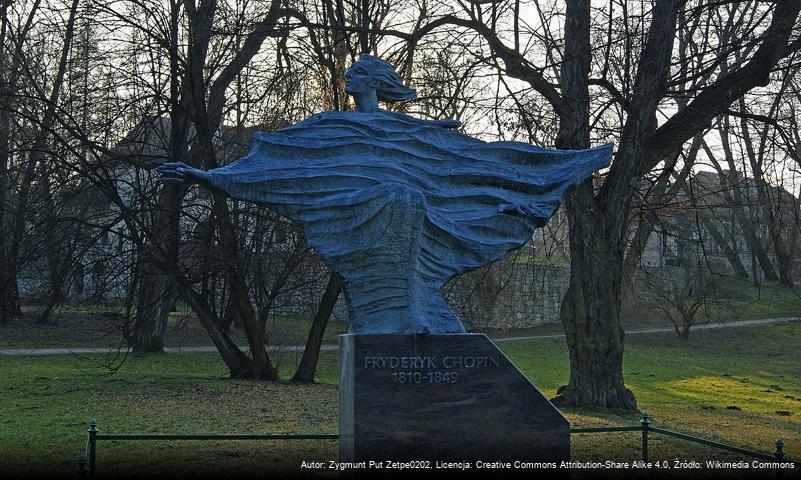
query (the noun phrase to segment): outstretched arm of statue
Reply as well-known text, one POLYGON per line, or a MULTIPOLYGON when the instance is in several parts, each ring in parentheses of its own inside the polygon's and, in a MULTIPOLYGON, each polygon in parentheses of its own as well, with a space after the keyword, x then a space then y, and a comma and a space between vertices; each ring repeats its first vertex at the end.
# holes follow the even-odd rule
POLYGON ((162 176, 161 180, 166 183, 176 183, 189 185, 195 183, 202 184, 202 179, 205 172, 190 166, 182 162, 169 162, 161 165, 155 168, 162 176))
POLYGON ((207 172, 190 166, 182 162, 169 162, 161 165, 155 168, 162 176, 161 181, 167 183, 186 184, 184 185, 198 184, 210 190, 219 191, 209 180, 207 172))
POLYGON ((161 175, 161 181, 165 183, 189 186, 193 184, 197 184, 209 191, 232 198, 253 202, 270 208, 276 212, 291 219, 293 211, 288 209, 286 203, 281 201, 282 199, 269 194, 269 184, 271 177, 258 170, 248 170, 248 164, 242 169, 242 161, 247 162, 251 157, 243 157, 242 159, 211 171, 204 171, 190 166, 182 162, 175 162, 165 163, 155 168, 161 175))

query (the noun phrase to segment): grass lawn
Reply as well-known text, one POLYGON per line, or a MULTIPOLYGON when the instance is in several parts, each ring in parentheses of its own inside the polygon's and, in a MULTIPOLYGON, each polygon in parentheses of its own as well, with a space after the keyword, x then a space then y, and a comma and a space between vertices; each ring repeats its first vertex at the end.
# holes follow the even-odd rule
MULTIPOLYGON (((127 359, 116 373, 110 375, 109 366, 120 360, 103 356, 0 357, 0 466, 4 474, 20 475, 58 472, 65 477, 72 475, 75 458, 84 446, 87 419, 97 418, 102 432, 129 433, 337 433, 336 354, 323 354, 316 385, 226 380, 226 369, 216 354, 175 354, 127 359)), ((790 458, 801 457, 801 322, 783 325, 696 332, 689 341, 681 341, 669 334, 631 336, 628 340, 624 371, 627 385, 633 390, 642 408, 648 409, 656 425, 693 433, 761 451, 770 451, 777 436, 784 437, 790 458)), ((332 441, 111 443, 100 443, 98 472, 134 474, 145 468, 156 476, 192 472, 208 475, 250 472, 260 476, 275 470, 296 471, 301 460, 336 459, 337 445, 332 441)), ((531 340, 498 344, 547 396, 567 380, 568 366, 564 339, 531 340)), ((574 460, 638 459, 640 439, 636 434, 575 435, 571 441, 574 460)), ((652 459, 704 460, 714 458, 738 458, 702 447, 654 436, 651 445, 652 459)), ((573 409, 565 412, 574 426, 637 423, 637 414, 573 409)), ((298 357, 284 356, 280 366, 284 378, 291 376, 298 357)))
MULTIPOLYGON (((790 324, 752 328, 727 329, 695 332, 689 341, 683 341, 668 334, 630 336, 627 341, 624 369, 625 384, 634 392, 641 409, 649 410, 655 426, 683 431, 760 451, 771 451, 776 437, 782 437, 787 445, 788 455, 796 459, 801 458, 801 348, 801 321, 790 324)), ((552 393, 564 383, 569 373, 568 361, 563 340, 548 339, 539 341, 502 343, 501 348, 543 392, 552 393)), ((588 437, 574 442, 574 455, 601 458, 619 455, 623 446, 633 456, 638 447, 636 436, 628 436, 623 444, 599 442, 588 437)), ((581 426, 630 423, 631 416, 584 410, 567 410, 567 415, 573 424, 581 426)), ((662 456, 676 447, 676 442, 657 436, 651 450, 653 455, 662 456), (661 444, 671 444, 670 448, 663 450, 661 444)))

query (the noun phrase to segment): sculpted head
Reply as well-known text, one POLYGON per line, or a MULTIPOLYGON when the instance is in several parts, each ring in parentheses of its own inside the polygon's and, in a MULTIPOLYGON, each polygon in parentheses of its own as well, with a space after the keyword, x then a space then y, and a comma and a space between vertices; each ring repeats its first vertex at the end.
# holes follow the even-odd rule
POLYGON ((402 79, 391 64, 381 59, 362 52, 359 60, 353 63, 345 74, 345 92, 353 96, 356 101, 357 110, 364 112, 372 112, 378 108, 377 100, 392 103, 413 99, 417 96, 415 90, 404 85, 402 79))

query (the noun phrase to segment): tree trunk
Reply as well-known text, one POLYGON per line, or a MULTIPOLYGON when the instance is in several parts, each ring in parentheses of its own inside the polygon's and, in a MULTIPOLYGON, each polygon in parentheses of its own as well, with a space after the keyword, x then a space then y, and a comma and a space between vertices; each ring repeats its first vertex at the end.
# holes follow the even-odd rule
POLYGON ((174 185, 163 185, 157 203, 158 207, 150 233, 151 237, 147 245, 150 251, 142 259, 141 285, 137 302, 137 308, 132 335, 132 348, 135 353, 162 353, 169 312, 176 298, 175 279, 177 271, 178 237, 180 213, 180 205, 184 192, 183 187, 174 185))
POLYGON ((227 289, 228 293, 228 299, 225 303, 225 306, 221 318, 220 317, 218 327, 223 331, 230 332, 232 327, 242 328, 242 323, 239 317, 239 312, 235 303, 234 296, 230 293, 230 287, 227 289))
POLYGON ((132 312, 134 305, 134 300, 137 296, 139 281, 142 272, 141 263, 135 259, 133 263, 131 280, 126 292, 124 304, 124 321, 121 328, 123 338, 127 343, 128 345, 132 345, 133 341, 131 329, 132 312))
POLYGON ((254 378, 253 363, 251 359, 240 350, 227 333, 219 328, 219 321, 213 313, 205 298, 198 294, 187 285, 179 284, 178 291, 183 299, 197 315, 201 324, 206 330, 226 365, 232 378, 254 378))
MULTIPOLYGON (((53 310, 63 301, 65 296, 64 285, 66 277, 66 265, 62 265, 65 260, 61 258, 64 253, 57 241, 53 240, 60 234, 59 228, 53 218, 49 218, 46 224, 52 229, 46 244, 48 249, 47 255, 48 273, 49 280, 48 291, 45 307, 41 312, 36 321, 37 325, 49 325, 53 324, 54 320, 51 316, 53 310)), ((74 253, 70 250, 69 254, 74 253)))
POLYGON ((682 323, 680 327, 681 328, 677 327, 677 333, 679 338, 683 340, 687 340, 689 339, 691 327, 693 323, 693 320, 686 318, 682 314, 682 323))
MULTIPOLYGON (((747 279, 748 277, 748 273, 737 250, 721 235, 715 240, 722 245, 724 254, 733 270, 735 275, 740 278, 747 279)), ((712 228, 710 231, 718 232, 712 228)))
POLYGON ((44 310, 40 314, 36 324, 43 325, 52 324, 51 312, 65 299, 69 288, 65 286, 70 268, 76 257, 76 252, 88 210, 88 206, 66 214, 67 219, 74 216, 75 220, 67 221, 63 212, 59 212, 47 171, 42 171, 40 178, 41 197, 45 203, 45 211, 42 216, 44 219, 43 223, 49 233, 45 241, 47 252, 47 258, 49 285, 47 302, 44 310))
POLYGON ((169 307, 174 299, 174 290, 171 286, 171 281, 168 275, 158 272, 143 272, 141 287, 137 304, 137 309, 131 341, 133 352, 138 354, 155 353, 163 353, 164 340, 168 322, 169 307))
POLYGON ((630 410, 638 408, 634 396, 624 385, 622 373, 624 342, 624 333, 620 323, 620 292, 622 281, 622 247, 608 244, 602 222, 585 201, 591 198, 586 195, 574 195, 569 201, 568 215, 570 232, 571 266, 570 283, 562 301, 561 317, 567 340, 570 364, 570 377, 568 385, 561 387, 552 401, 560 406, 594 406, 630 410))
POLYGON ((49 290, 48 297, 46 301, 44 309, 40 313, 36 321, 36 325, 41 326, 55 325, 55 319, 52 318, 52 312, 62 300, 64 295, 62 290, 57 287, 55 289, 51 287, 49 290))
POLYGON ((313 383, 324 333, 338 297, 341 289, 337 275, 333 272, 331 272, 327 285, 314 318, 312 324, 301 361, 292 379, 293 381, 307 383, 313 383))
POLYGON ((748 279, 748 273, 744 265, 736 248, 736 239, 732 236, 730 240, 718 229, 711 218, 705 214, 700 214, 699 217, 707 229, 717 245, 721 247, 724 255, 727 259, 736 277, 748 279))
POLYGON ((8 261, 3 265, 4 269, 0 276, 0 324, 8 324, 12 318, 23 315, 20 308, 18 289, 17 286, 17 274, 15 262, 8 261))
MULTIPOLYGON (((779 278, 767 253, 760 239, 756 234, 755 228, 753 222, 743 213, 737 216, 743 232, 744 236, 752 254, 757 260, 762 273, 768 281, 777 281, 779 278)), ((758 279, 754 278, 756 283, 758 279)))
POLYGON ((631 243, 627 251, 625 259, 625 264, 626 268, 631 269, 635 268, 640 262, 645 251, 650 237, 653 233, 655 229, 654 224, 647 213, 644 212, 639 215, 636 228, 632 237, 631 243))
POLYGON ((794 282, 793 265, 794 257, 791 255, 778 255, 779 259, 780 280, 780 285, 785 287, 794 288, 794 282))
POLYGON ((773 217, 781 214, 777 212, 771 214, 770 227, 770 231, 774 244, 774 248, 778 265, 779 277, 779 285, 783 287, 788 287, 792 289, 794 287, 793 268, 793 264, 794 258, 792 254, 788 249, 782 232, 783 228, 788 228, 780 221, 773 217))

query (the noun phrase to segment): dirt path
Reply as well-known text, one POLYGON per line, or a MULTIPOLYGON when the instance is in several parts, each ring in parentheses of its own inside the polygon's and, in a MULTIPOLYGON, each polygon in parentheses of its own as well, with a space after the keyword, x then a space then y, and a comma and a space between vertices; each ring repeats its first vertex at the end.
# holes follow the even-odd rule
MULTIPOLYGON (((0 349, 0 356, 38 356, 71 355, 106 354, 117 350, 111 348, 93 347, 64 347, 60 348, 8 349, 0 349)), ((790 317, 786 318, 777 318, 754 320, 745 320, 733 322, 703 324, 692 327, 693 331, 703 330, 780 324, 801 321, 801 317, 790 317)), ((165 347, 165 353, 205 353, 216 352, 216 348, 212 346, 187 346, 185 347, 165 347)), ((544 334, 542 335, 493 338, 494 343, 503 342, 533 340, 564 337, 564 334, 544 334)), ((627 335, 652 334, 674 332, 673 328, 650 328, 625 331, 627 335)), ((278 346, 274 345, 267 348, 271 353, 301 353, 305 346, 278 346)), ((321 352, 337 351, 337 345, 322 345, 321 352)))

